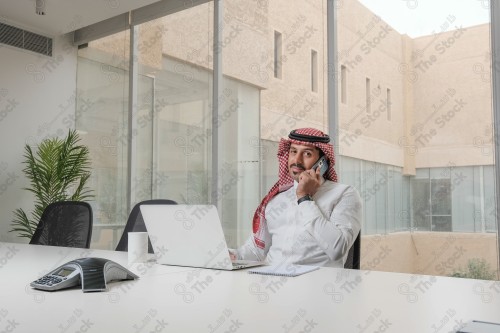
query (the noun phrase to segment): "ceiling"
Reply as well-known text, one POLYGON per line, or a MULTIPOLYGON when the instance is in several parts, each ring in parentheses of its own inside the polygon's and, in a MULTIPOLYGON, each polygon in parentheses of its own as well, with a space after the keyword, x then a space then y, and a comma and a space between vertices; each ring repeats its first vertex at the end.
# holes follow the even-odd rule
POLYGON ((64 34, 85 26, 113 17, 158 1, 160 0, 39 0, 45 6, 45 15, 37 15, 35 9, 36 9, 35 0, 2 0, 0 3, 0 22, 12 25, 36 33, 44 35, 48 37, 53 37, 64 34))

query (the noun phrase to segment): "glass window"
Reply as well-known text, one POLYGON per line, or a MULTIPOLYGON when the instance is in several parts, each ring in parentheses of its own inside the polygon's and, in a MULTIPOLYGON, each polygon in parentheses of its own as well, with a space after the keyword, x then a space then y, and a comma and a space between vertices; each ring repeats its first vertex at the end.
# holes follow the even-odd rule
POLYGON ((391 98, 391 91, 388 87, 386 90, 386 101, 387 119, 389 121, 391 121, 392 103, 391 98))
MULTIPOLYGON (((212 81, 213 55, 212 44, 207 32, 212 30, 213 4, 208 3, 183 10, 139 25, 135 27, 138 46, 136 51, 139 59, 138 70, 139 76, 149 77, 153 83, 137 81, 138 90, 146 91, 151 108, 151 116, 144 120, 145 125, 138 131, 149 138, 150 157, 146 159, 138 157, 137 163, 146 163, 145 171, 149 172, 151 191, 148 198, 172 199, 178 203, 203 204, 209 203, 211 198, 211 163, 213 126, 212 119, 212 81), (151 131, 144 130, 151 127, 151 131)), ((225 94, 219 101, 222 105, 231 104, 233 100, 231 94, 225 94)))
POLYGON ((474 211, 474 219, 476 223, 477 229, 483 232, 493 233, 497 232, 497 215, 495 210, 496 198, 494 185, 495 183, 495 172, 493 166, 481 166, 482 185, 479 190, 482 198, 474 211))
MULTIPOLYGON (((422 0, 414 7, 401 0, 397 5, 373 0, 349 1, 336 8, 337 36, 328 36, 326 29, 326 1, 306 2, 296 0, 248 1, 226 0, 224 4, 221 41, 216 47, 223 60, 222 90, 218 97, 218 116, 213 123, 213 1, 134 27, 137 40, 132 61, 137 65, 132 88, 128 87, 129 71, 129 36, 124 33, 93 42, 79 52, 79 104, 91 101, 89 112, 82 112, 78 127, 83 132, 94 131, 102 140, 87 139, 93 153, 111 152, 115 155, 97 157, 94 162, 98 171, 94 180, 100 190, 95 205, 112 206, 111 214, 126 211, 122 208, 127 181, 132 183, 132 201, 153 197, 164 197, 183 202, 209 202, 213 192, 221 200, 220 212, 230 247, 241 244, 251 232, 251 219, 257 205, 277 179, 276 152, 279 140, 295 128, 311 126, 327 132, 332 110, 338 111, 338 139, 335 144, 340 182, 355 185, 364 203, 363 244, 379 243, 393 250, 375 269, 449 275, 467 265, 469 257, 479 257, 497 269, 497 232, 495 208, 493 142, 489 69, 491 65, 489 10, 476 1, 457 2, 422 0), (328 105, 324 88, 327 84, 327 40, 337 43, 336 66, 340 67, 339 105, 328 105), (459 233, 461 246, 467 246, 467 253, 445 270, 436 269, 435 260, 447 260, 453 253, 441 249, 459 233), (217 156, 219 185, 214 186, 211 169, 213 156, 217 156), (212 147, 212 133, 218 133, 218 147, 212 147), (130 100, 134 106, 132 115, 127 113, 130 100), (131 146, 123 139, 132 136, 131 146)), ((364 252, 361 266, 372 261, 374 253, 364 252)), ((120 218, 112 217, 108 223, 114 223, 120 218)))
POLYGON ((340 83, 341 95, 340 93, 341 99, 341 103, 346 104, 347 102, 347 71, 346 66, 342 65, 341 64, 341 69, 340 73, 341 77, 340 83))
POLYGON ((412 222, 414 228, 418 231, 422 231, 431 230, 431 221, 430 198, 430 185, 428 179, 417 179, 412 182, 412 222))
MULTIPOLYGON (((493 192, 494 177, 493 173, 491 87, 488 70, 491 66, 489 7, 475 1, 456 2, 448 1, 419 1, 414 7, 401 0, 398 4, 371 0, 350 1, 337 8, 337 52, 340 70, 339 137, 339 148, 343 156, 361 160, 363 165, 385 166, 372 174, 372 168, 363 168, 360 187, 365 208, 363 231, 367 243, 378 234, 387 234, 385 244, 403 253, 403 248, 409 264, 404 270, 429 274, 449 275, 467 266, 469 258, 477 257, 490 264, 492 270, 497 271, 497 236, 487 231, 496 231, 493 221, 495 196, 493 192), (453 267, 437 270, 433 260, 445 261, 453 255, 452 251, 442 251, 451 237, 459 237, 456 241, 467 250, 467 255, 454 260, 453 267), (348 68, 349 106, 343 103, 343 65, 348 68), (387 176, 387 186, 379 183, 387 176), (431 253, 438 253, 438 259, 431 253)), ((399 258, 389 255, 376 269, 398 271, 399 258)), ((350 173, 345 168, 354 164, 342 163, 342 175, 350 173)), ((365 255, 362 262, 371 262, 370 254, 365 255)))
POLYGON ((94 218, 93 224, 94 228, 91 246, 113 249, 128 215, 127 206, 127 194, 129 167, 127 162, 128 156, 128 96, 129 36, 128 32, 123 32, 89 43, 87 47, 80 48, 78 52, 77 83, 77 110, 75 120, 75 126, 81 135, 82 143, 88 146, 91 154, 92 172, 92 186, 95 197, 92 203, 94 218))
POLYGON ((274 77, 277 78, 281 79, 282 77, 282 35, 279 31, 274 31, 274 77))
POLYGON ((89 112, 82 113, 76 127, 84 133, 91 152, 94 169, 94 182, 97 188, 96 203, 95 237, 96 247, 115 248, 132 206, 141 201, 156 198, 172 199, 180 203, 208 203, 210 187, 210 157, 212 125, 211 110, 211 46, 207 33, 214 11, 211 5, 204 4, 133 27, 136 42, 133 48, 134 75, 130 77, 130 32, 128 31, 89 42, 88 47, 79 49, 78 72, 78 88, 82 101, 89 100, 92 106, 89 112), (130 99, 134 101, 131 113, 128 108, 130 99), (133 82, 133 87, 129 90, 129 82, 133 82))
POLYGON ((317 51, 313 50, 311 50, 311 90, 314 92, 318 92, 318 74, 317 76, 318 68, 318 56, 317 51))
POLYGON ((365 108, 367 113, 371 113, 371 103, 372 95, 371 86, 371 82, 370 78, 366 78, 365 85, 365 108))
POLYGON ((431 188, 431 231, 452 231, 451 216, 451 188, 450 179, 431 179, 430 190, 431 188))

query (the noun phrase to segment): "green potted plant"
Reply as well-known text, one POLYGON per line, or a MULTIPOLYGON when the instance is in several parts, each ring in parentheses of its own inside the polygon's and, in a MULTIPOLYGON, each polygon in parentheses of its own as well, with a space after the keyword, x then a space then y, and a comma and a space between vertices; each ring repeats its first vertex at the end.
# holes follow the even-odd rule
POLYGON ((76 201, 82 201, 93 197, 86 184, 90 177, 90 164, 89 151, 87 147, 79 144, 80 139, 76 130, 70 129, 65 139, 55 138, 44 139, 34 154, 30 146, 26 144, 23 163, 25 167, 23 171, 31 185, 25 189, 33 193, 35 197, 34 208, 29 217, 20 207, 14 211, 15 217, 11 224, 12 228, 9 232, 17 232, 18 236, 31 239, 44 210, 50 203, 67 200, 76 201))

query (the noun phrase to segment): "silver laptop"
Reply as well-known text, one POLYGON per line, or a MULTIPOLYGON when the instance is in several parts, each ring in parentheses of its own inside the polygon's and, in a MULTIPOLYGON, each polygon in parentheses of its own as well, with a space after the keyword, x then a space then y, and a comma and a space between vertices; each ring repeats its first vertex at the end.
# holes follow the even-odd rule
POLYGON ((218 213, 216 207, 212 205, 141 205, 140 209, 156 256, 157 263, 169 265, 186 266, 228 270, 241 269, 265 264, 264 262, 246 261, 231 261, 218 213))

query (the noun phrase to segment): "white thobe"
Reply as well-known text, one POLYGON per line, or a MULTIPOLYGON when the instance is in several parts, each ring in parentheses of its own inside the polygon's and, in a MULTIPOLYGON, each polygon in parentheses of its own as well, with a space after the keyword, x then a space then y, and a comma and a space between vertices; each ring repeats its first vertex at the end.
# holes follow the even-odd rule
POLYGON ((354 242, 361 228, 362 214, 362 206, 359 194, 354 187, 325 180, 314 195, 312 201, 304 201, 297 205, 296 187, 297 183, 289 189, 276 195, 268 204, 265 210, 266 222, 264 228, 265 249, 260 249, 256 245, 252 234, 245 243, 234 252, 238 259, 265 261, 272 265, 291 264, 297 264, 336 267, 343 267, 347 257, 348 251, 354 242))

